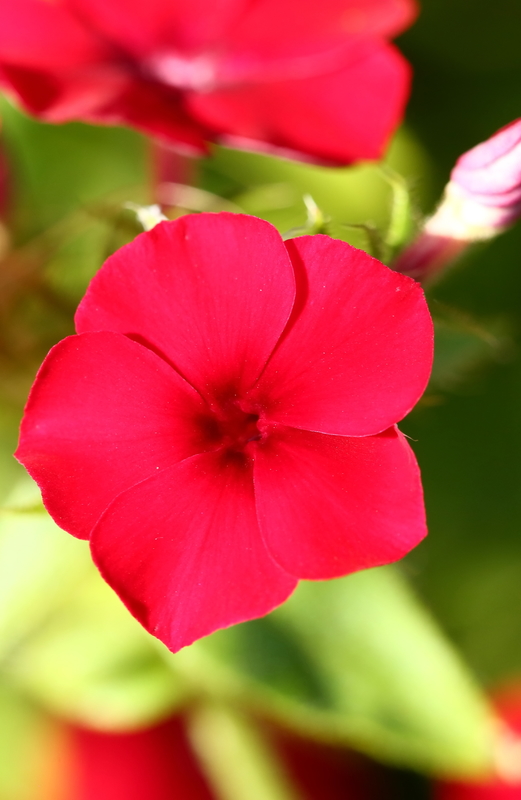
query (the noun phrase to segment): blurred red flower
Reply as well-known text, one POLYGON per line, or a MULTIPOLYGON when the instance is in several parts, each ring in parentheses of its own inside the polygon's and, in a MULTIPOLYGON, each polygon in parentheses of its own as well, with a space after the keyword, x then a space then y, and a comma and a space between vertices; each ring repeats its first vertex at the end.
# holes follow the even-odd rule
POLYGON ((345 748, 328 745, 276 730, 273 735, 278 752, 289 776, 305 800, 393 800, 401 797, 398 773, 355 751, 345 748))
POLYGON ((497 758, 497 774, 481 782, 450 781, 437 783, 434 792, 434 800, 521 800, 521 683, 516 682, 498 691, 493 698, 494 704, 499 715, 501 725, 497 758))
POLYGON ((69 790, 63 800, 176 800, 211 800, 215 797, 207 785, 189 745, 181 717, 174 717, 151 728, 133 732, 117 733, 106 733, 79 727, 68 728, 69 748, 69 790))
POLYGON ((257 0, 252 4, 242 0, 191 0, 110 0, 0 0, 0 82, 32 113, 54 123, 77 119, 98 123, 129 124, 195 154, 204 154, 206 139, 255 149, 278 148, 295 157, 344 164, 361 158, 379 158, 389 138, 400 121, 409 90, 409 66, 388 40, 409 26, 416 14, 415 0, 325 0, 318 5, 311 0, 257 0))
MULTIPOLYGON (((39 760, 33 782, 28 782, 28 795, 35 800, 216 800, 216 795, 206 778, 187 736, 185 719, 180 714, 146 729, 121 732, 106 732, 61 722, 55 722, 54 740, 44 739, 39 742, 39 760)), ((388 800, 396 796, 396 775, 392 770, 348 749, 331 747, 269 727, 265 731, 274 747, 274 755, 302 800, 388 800)), ((236 766, 231 758, 228 769, 233 772, 236 766)))
POLYGON ((285 600, 300 579, 326 579, 397 560, 425 535, 422 489, 416 461, 403 435, 394 426, 418 401, 428 380, 432 357, 432 325, 423 294, 417 283, 388 269, 364 252, 325 236, 303 237, 285 243, 269 223, 241 214, 204 214, 161 224, 111 256, 92 282, 76 314, 77 335, 64 340, 52 350, 40 370, 27 405, 17 456, 41 486, 46 506, 58 524, 77 537, 88 538, 100 572, 142 624, 175 651, 218 628, 263 615, 285 600))

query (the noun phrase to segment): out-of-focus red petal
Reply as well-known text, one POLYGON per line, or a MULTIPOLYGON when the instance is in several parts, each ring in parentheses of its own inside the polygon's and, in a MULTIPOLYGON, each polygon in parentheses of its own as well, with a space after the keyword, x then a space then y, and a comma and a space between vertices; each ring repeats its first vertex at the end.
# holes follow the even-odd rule
POLYGON ((113 103, 118 96, 128 88, 129 79, 122 70, 109 63, 88 65, 70 71, 65 76, 57 71, 53 73, 9 64, 0 65, 0 83, 17 98, 28 111, 52 123, 59 123, 81 118, 94 122, 123 123, 123 117, 111 115, 99 110, 113 103))
POLYGON ((170 46, 178 50, 190 52, 220 41, 227 28, 247 5, 246 0, 191 0, 187 2, 168 0, 104 0, 66 0, 66 5, 91 27, 118 44, 128 52, 144 57, 159 48, 170 46))
POLYGON ((323 435, 279 426, 257 450, 254 471, 256 501, 259 523, 270 552, 283 569, 302 579, 329 579, 359 570, 393 562, 402 557, 426 535, 424 504, 419 470, 413 453, 402 434, 393 428, 375 436, 356 438, 323 435))
POLYGON ((391 136, 402 117, 409 91, 410 71, 408 64, 392 45, 375 40, 364 45, 365 56, 341 69, 300 80, 273 80, 201 93, 188 92, 186 99, 187 107, 197 120, 216 131, 215 136, 225 143, 236 144, 252 149, 268 150, 272 146, 302 153, 304 158, 341 164, 351 163, 356 160, 380 158, 391 136))
POLYGON ((350 436, 361 436, 379 433, 403 418, 416 403, 424 390, 431 370, 433 347, 432 322, 421 287, 412 280, 390 270, 364 252, 340 241, 321 236, 297 238, 286 243, 302 285, 297 298, 303 307, 275 352, 252 395, 265 405, 268 419, 303 429, 350 436))
POLYGON ((273 561, 262 540, 256 517, 251 464, 241 455, 213 452, 195 456, 161 472, 120 495, 101 517, 91 536, 93 557, 106 581, 111 585, 141 624, 174 651, 217 629, 266 614, 286 599, 296 586, 296 579, 286 573, 273 561))
POLYGON ((160 358, 149 350, 119 334, 106 332, 70 337, 57 344, 44 361, 30 395, 21 429, 20 443, 16 455, 40 486, 47 509, 60 526, 79 538, 87 538, 97 519, 117 494, 162 469, 205 449, 204 428, 198 421, 205 414, 206 406, 194 389, 160 358))
POLYGON ((315 0, 285 0, 261 0, 250 6, 248 13, 242 15, 230 29, 230 40, 240 46, 263 50, 268 45, 286 44, 290 50, 296 42, 313 41, 318 42, 324 37, 344 37, 355 36, 391 38, 406 29, 415 19, 418 9, 414 0, 326 0, 318 6, 315 0))
POLYGON ((521 797, 521 785, 519 782, 509 783, 501 782, 497 779, 487 783, 473 783, 469 782, 465 783, 436 783, 433 789, 432 800, 519 800, 521 797))
POLYGON ((409 27, 417 17, 419 10, 416 0, 351 0, 342 18, 344 29, 352 33, 362 32, 366 35, 383 36, 387 38, 395 37, 409 27))
POLYGON ((76 727, 68 729, 72 764, 70 800, 212 800, 213 796, 204 779, 189 745, 181 718, 174 717, 156 726, 143 730, 118 733, 110 733, 76 727))
POLYGON ((113 124, 130 125, 167 142, 190 155, 202 156, 206 154, 208 150, 206 142, 210 137, 204 126, 192 119, 185 111, 180 92, 154 81, 136 80, 129 80, 121 92, 104 102, 99 102, 97 107, 93 108, 89 116, 89 121, 113 124))
POLYGON ((65 69, 96 61, 106 56, 107 52, 106 46, 92 34, 59 3, 40 0, 0 0, 0 59, 6 63, 23 67, 27 69, 40 68, 49 71, 65 69))
POLYGON ((206 397, 230 395, 249 387, 258 377, 281 334, 291 311, 295 290, 294 272, 283 243, 275 228, 262 220, 241 215, 223 213, 186 216, 174 222, 162 223, 113 255, 93 280, 77 312, 76 323, 77 331, 112 330, 127 334, 160 353, 206 397))

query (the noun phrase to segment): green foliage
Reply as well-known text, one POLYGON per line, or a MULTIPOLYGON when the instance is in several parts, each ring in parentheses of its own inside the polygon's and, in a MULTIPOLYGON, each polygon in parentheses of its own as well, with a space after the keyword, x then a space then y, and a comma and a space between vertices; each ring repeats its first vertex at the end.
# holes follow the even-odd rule
POLYGON ((175 709, 183 695, 180 684, 164 664, 152 639, 130 615, 113 592, 103 582, 92 565, 87 543, 73 538, 58 528, 41 506, 38 491, 26 480, 18 485, 0 516, 0 665, 3 675, 50 711, 92 726, 110 729, 128 728, 153 722, 175 709))
POLYGON ((122 730, 151 724, 175 711, 184 695, 181 685, 159 656, 153 640, 128 613, 114 593, 103 583, 98 575, 92 574, 88 583, 70 595, 67 601, 51 619, 13 655, 6 666, 11 680, 41 704, 54 713, 92 727, 110 730, 122 730))
POLYGON ((291 599, 266 619, 254 621, 217 633, 170 658, 177 669, 212 696, 245 705, 307 736, 348 745, 381 759, 435 773, 470 774, 488 770, 490 758, 492 729, 489 710, 473 679, 431 618, 418 602, 400 574, 388 567, 329 582, 301 584, 291 599))

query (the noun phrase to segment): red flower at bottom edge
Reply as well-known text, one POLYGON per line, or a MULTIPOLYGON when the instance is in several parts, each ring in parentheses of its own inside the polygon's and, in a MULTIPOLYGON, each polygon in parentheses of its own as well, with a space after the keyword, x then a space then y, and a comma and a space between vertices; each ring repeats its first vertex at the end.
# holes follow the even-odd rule
POLYGON ((521 682, 517 680, 495 692, 492 699, 499 717, 501 738, 500 742, 501 754, 498 763, 498 773, 482 781, 439 781, 434 788, 433 800, 521 800, 521 682))
POLYGON ((89 538, 93 556, 102 574, 141 623, 174 651, 213 630, 268 613, 288 597, 299 579, 327 579, 399 559, 426 534, 419 470, 411 450, 395 425, 416 403, 428 380, 432 356, 432 324, 421 288, 412 280, 391 271, 362 251, 325 236, 303 237, 284 243, 273 226, 256 218, 230 214, 204 214, 161 224, 112 256, 94 278, 76 314, 77 334, 55 346, 41 367, 27 405, 17 456, 41 487, 46 507, 59 525, 77 537, 89 538))
MULTIPOLYGON (((46 761, 44 775, 38 774, 38 799, 61 800, 217 800, 217 795, 208 782, 190 743, 184 718, 178 715, 147 728, 132 731, 106 732, 60 722, 60 749, 50 750, 48 740, 42 742, 46 761), (44 776, 50 772, 52 776, 51 782, 44 776)), ((281 729, 268 726, 265 730, 274 748, 274 754, 300 797, 310 800, 387 800, 395 796, 395 775, 393 771, 354 751, 333 747, 298 737, 281 729)), ((232 759, 224 766, 233 773, 235 766, 232 759)))
POLYGON ((213 796, 192 752, 180 717, 173 717, 148 729, 119 733, 106 733, 85 728, 73 727, 68 728, 72 764, 70 786, 64 800, 175 800, 212 800, 213 796))

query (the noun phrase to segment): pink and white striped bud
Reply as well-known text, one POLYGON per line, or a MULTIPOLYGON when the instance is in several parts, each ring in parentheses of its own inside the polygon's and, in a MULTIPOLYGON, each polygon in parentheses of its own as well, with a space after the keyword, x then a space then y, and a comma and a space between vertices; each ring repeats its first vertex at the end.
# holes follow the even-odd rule
POLYGON ((427 220, 419 236, 397 259, 394 268, 419 280, 425 279, 446 266, 463 252, 470 243, 491 239, 502 232, 521 217, 521 119, 517 119, 500 130, 485 142, 478 145, 460 157, 452 171, 441 202, 433 216, 427 220))

